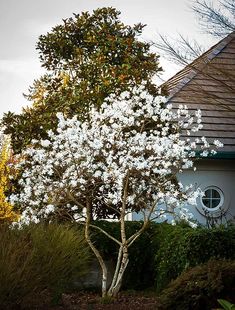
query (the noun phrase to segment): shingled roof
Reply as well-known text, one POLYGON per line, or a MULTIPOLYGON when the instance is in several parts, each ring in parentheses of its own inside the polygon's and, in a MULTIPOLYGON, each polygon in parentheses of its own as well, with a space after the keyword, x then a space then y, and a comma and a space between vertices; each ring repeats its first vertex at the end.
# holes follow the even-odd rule
MULTIPOLYGON (((206 136, 210 140, 218 139, 224 144, 223 153, 229 153, 235 155, 235 32, 233 32, 210 49, 170 79, 163 85, 167 87, 169 93, 168 102, 173 104, 174 109, 180 104, 186 104, 190 110, 201 109, 202 113, 203 129, 200 133, 200 136, 206 136)), ((194 135, 199 137, 199 132, 194 135)))

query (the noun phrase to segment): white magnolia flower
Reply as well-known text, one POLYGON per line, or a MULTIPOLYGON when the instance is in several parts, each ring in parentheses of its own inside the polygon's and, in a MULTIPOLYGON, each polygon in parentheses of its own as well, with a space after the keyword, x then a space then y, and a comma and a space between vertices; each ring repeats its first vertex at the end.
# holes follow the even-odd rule
POLYGON ((52 143, 48 140, 41 140, 41 146, 43 147, 47 147, 52 143))
MULTIPOLYGON (((172 175, 193 167, 193 158, 196 150, 201 149, 203 157, 209 154, 210 145, 205 137, 197 138, 193 141, 189 138, 181 139, 181 132, 186 128, 189 133, 193 130, 200 130, 201 125, 201 112, 197 111, 194 116, 190 114, 186 106, 180 106, 177 112, 170 105, 165 105, 165 98, 160 96, 154 97, 149 94, 142 88, 135 88, 130 92, 125 92, 118 97, 113 95, 105 100, 99 111, 94 108, 90 112, 89 121, 81 123, 76 118, 66 119, 61 113, 57 113, 58 121, 58 129, 54 132, 50 131, 48 140, 40 140, 41 147, 31 147, 24 152, 25 160, 20 163, 20 167, 24 167, 24 171, 19 182, 22 188, 21 194, 13 194, 10 198, 11 203, 20 203, 28 211, 23 213, 21 221, 35 220, 41 216, 47 216, 56 210, 56 205, 74 210, 74 203, 83 204, 89 198, 94 210, 108 205, 113 208, 123 206, 126 212, 130 212, 130 208, 136 208, 145 212, 150 212, 152 206, 165 202, 171 212, 177 212, 181 218, 190 219, 180 207, 181 201, 188 201, 194 205, 198 192, 193 196, 190 192, 191 186, 185 188, 173 180, 172 175), (199 124, 195 128, 194 124, 199 124), (199 143, 202 147, 198 148, 199 143)), ((214 141, 214 145, 221 146, 218 141, 214 141)), ((76 220, 80 218, 78 214, 74 216, 76 220)), ((159 216, 164 216, 160 211, 159 216)))

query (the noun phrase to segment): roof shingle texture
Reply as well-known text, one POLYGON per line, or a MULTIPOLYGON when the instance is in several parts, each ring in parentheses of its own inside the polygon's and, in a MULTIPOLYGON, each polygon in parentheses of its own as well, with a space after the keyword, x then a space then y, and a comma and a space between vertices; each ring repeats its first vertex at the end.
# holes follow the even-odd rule
POLYGON ((202 117, 203 129, 199 132, 191 136, 206 136, 210 142, 216 139, 220 140, 224 145, 223 152, 235 152, 235 32, 233 32, 178 73, 170 79, 163 85, 167 87, 169 93, 168 102, 173 104, 173 108, 177 108, 181 104, 186 104, 191 111, 201 109, 202 113, 202 117))

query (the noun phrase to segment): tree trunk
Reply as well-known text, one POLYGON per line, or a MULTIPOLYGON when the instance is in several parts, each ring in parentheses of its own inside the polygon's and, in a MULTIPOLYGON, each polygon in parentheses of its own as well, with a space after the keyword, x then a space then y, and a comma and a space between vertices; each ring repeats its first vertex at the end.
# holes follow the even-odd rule
POLYGON ((129 261, 128 252, 128 247, 126 237, 125 223, 126 205, 127 194, 128 184, 128 174, 125 183, 123 199, 121 212, 120 216, 121 240, 121 244, 116 265, 116 268, 113 280, 108 292, 108 295, 111 296, 115 297, 118 293, 121 287, 122 282, 124 274, 125 271, 129 261))
POLYGON ((91 209, 90 204, 91 203, 87 202, 86 207, 86 214, 85 233, 85 238, 88 244, 97 258, 101 268, 102 272, 102 297, 105 297, 107 294, 107 268, 105 263, 102 257, 97 249, 92 242, 90 238, 90 232, 91 214, 91 209))
POLYGON ((128 250, 127 246, 124 246, 123 249, 122 257, 119 258, 117 262, 115 274, 111 285, 108 291, 108 295, 114 297, 116 297, 121 287, 124 274, 125 271, 129 261, 128 254, 128 250))

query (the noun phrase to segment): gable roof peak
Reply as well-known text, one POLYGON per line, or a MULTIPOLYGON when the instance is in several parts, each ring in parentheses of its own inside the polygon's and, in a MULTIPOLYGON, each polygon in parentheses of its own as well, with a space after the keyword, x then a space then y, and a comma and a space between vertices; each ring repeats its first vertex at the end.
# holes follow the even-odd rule
MULTIPOLYGON (((224 153, 232 152, 234 157, 235 151, 235 32, 233 32, 213 46, 207 51, 166 82, 165 85, 169 87, 169 93, 168 102, 172 104, 173 109, 177 109, 180 104, 187 105, 188 109, 193 113, 199 108, 202 113, 202 122, 203 128, 198 132, 191 134, 191 139, 204 136, 207 137, 209 143, 213 143, 216 138, 224 144, 222 151, 224 153)), ((182 137, 188 137, 186 133, 182 132, 182 137)))
MULTIPOLYGON (((203 71, 203 68, 223 51, 224 48, 228 46, 230 42, 232 42, 235 38, 235 31, 231 33, 214 45, 208 50, 189 64, 185 66, 185 67, 164 83, 162 85, 163 87, 167 87, 168 90, 170 95, 169 95, 168 99, 172 98, 177 92, 189 82, 190 82, 195 75, 199 72, 203 71)), ((235 52, 235 46, 234 48, 234 54, 235 52)))

